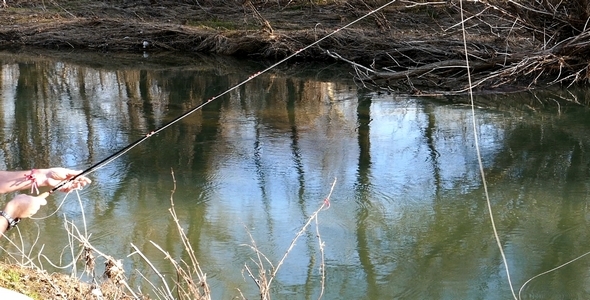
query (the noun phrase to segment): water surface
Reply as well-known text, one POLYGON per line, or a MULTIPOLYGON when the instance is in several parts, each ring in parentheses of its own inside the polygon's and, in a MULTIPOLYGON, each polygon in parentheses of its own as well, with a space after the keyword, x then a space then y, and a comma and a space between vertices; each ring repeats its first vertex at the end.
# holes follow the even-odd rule
MULTIPOLYGON (((318 214, 318 229, 324 246, 325 284, 324 299, 507 299, 512 297, 503 262, 494 239, 476 153, 471 111, 468 106, 450 104, 446 99, 431 100, 368 92, 358 88, 338 66, 300 68, 283 66, 258 77, 152 137, 91 175, 94 184, 77 194, 55 194, 36 217, 19 224, 27 249, 32 249, 33 263, 50 270, 58 270, 48 262, 66 267, 64 271, 79 274, 83 265, 67 266, 80 247, 69 239, 63 221, 73 221, 98 250, 123 261, 131 285, 148 288, 138 272, 157 280, 152 270, 130 246, 135 244, 165 276, 174 277, 174 270, 151 241, 161 246, 176 259, 188 259, 168 209, 173 199, 178 216, 211 286, 214 299, 230 299, 241 295, 257 299, 257 287, 244 270, 246 264, 255 270, 253 244, 276 266, 307 219, 319 208, 336 180, 330 207, 318 214)), ((62 166, 83 170, 266 67, 263 63, 204 57, 121 57, 105 54, 85 59, 75 55, 41 53, 5 54, 0 55, 0 165, 7 170, 62 166)), ((589 112, 582 106, 550 106, 552 92, 536 95, 548 100, 543 108, 535 98, 525 94, 501 98, 495 105, 475 109, 476 130, 495 220, 515 290, 532 277, 590 251, 588 233, 589 167, 589 112)), ((322 253, 314 225, 301 236, 283 264, 271 289, 274 299, 317 299, 322 289, 322 253)), ((588 268, 590 258, 584 258, 529 283, 522 292, 523 299, 573 299, 590 297, 588 268)), ((102 272, 100 258, 96 273, 102 272)))

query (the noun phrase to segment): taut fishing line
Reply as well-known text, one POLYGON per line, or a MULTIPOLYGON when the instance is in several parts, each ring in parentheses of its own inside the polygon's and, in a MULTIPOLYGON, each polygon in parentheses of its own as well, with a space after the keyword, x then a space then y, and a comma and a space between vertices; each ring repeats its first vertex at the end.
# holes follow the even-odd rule
MULTIPOLYGON (((463 38, 463 42, 467 72, 468 82, 468 90, 470 98, 472 121, 474 135, 474 139, 480 174, 482 178, 482 182, 483 186, 490 219, 495 239, 504 264, 507 278, 510 289, 515 300, 522 299, 521 295, 526 285, 537 278, 555 271, 580 259, 590 254, 590 251, 582 254, 549 270, 542 272, 532 277, 523 283, 518 292, 518 297, 514 290, 507 261, 497 230, 494 219, 484 170, 481 155, 477 133, 477 127, 475 119, 475 109, 471 78, 471 76, 467 46, 465 26, 465 21, 463 11, 463 0, 460 0, 460 9, 461 23, 463 38)), ((509 1, 513 4, 517 2, 509 1)))
POLYGON ((62 182, 53 188, 48 192, 42 193, 39 197, 45 198, 50 194, 56 191, 65 185, 84 175, 87 175, 103 167, 129 151, 152 136, 160 132, 176 123, 191 114, 201 109, 209 103, 229 93, 264 73, 265 73, 289 60, 304 51, 316 45, 339 32, 372 15, 397 1, 398 0, 392 0, 356 19, 342 27, 337 29, 314 42, 298 50, 268 67, 250 76, 246 79, 221 93, 211 98, 199 105, 189 110, 157 129, 146 134, 146 135, 116 152, 104 159, 87 168, 75 176, 62 182))
POLYGON ((489 215, 495 239, 503 261, 508 282, 511 292, 515 300, 517 299, 512 283, 509 269, 507 261, 497 230, 495 223, 490 199, 488 191, 486 179, 480 151, 479 142, 477 131, 477 125, 475 119, 475 109, 472 85, 470 68, 468 51, 467 50, 467 42, 464 16, 463 9, 463 0, 460 0, 460 7, 461 25, 463 38, 463 42, 468 82, 468 90, 470 98, 472 121, 474 136, 474 142, 476 151, 480 174, 483 186, 489 215))

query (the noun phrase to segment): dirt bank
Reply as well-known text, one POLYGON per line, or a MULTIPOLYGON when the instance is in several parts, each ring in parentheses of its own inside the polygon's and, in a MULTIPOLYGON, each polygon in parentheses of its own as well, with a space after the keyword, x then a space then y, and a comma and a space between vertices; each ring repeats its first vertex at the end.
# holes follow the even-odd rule
MULTIPOLYGON (((513 1, 467 1, 450 0, 437 2, 413 1, 396 1, 298 55, 294 59, 310 61, 331 59, 346 62, 352 66, 359 83, 371 88, 420 95, 438 93, 464 93, 467 87, 465 61, 464 32, 475 87, 481 89, 519 89, 551 84, 569 84, 586 82, 588 78, 588 32, 585 25, 590 7, 587 0, 565 2, 549 0, 526 7, 513 1), (461 6, 465 22, 461 23, 461 6)), ((380 0, 368 1, 314 1, 286 0, 270 1, 234 0, 219 1, 173 0, 123 1, 56 0, 52 1, 9 1, 0 14, 0 48, 34 47, 65 50, 86 50, 108 52, 155 52, 214 53, 240 57, 283 58, 388 3, 380 0)))
POLYGON ((105 280, 101 285, 89 284, 80 281, 75 277, 63 274, 54 273, 50 274, 44 271, 33 268, 27 268, 20 266, 0 263, 0 286, 26 295, 34 299, 45 300, 58 300, 67 299, 71 300, 102 299, 133 300, 142 299, 148 299, 147 297, 136 295, 138 298, 133 297, 125 293, 123 288, 109 280, 105 280))
MULTIPOLYGON (((49 1, 44 4, 40 1, 17 1, 9 5, 0 16, 0 46, 7 47, 30 46, 64 50, 83 49, 102 51, 173 51, 213 53, 237 56, 255 56, 269 58, 283 57, 367 13, 370 7, 334 3, 318 5, 309 2, 293 1, 283 3, 273 2, 253 4, 248 0, 246 5, 235 1, 200 4, 196 1, 115 1, 49 1)), ((377 18, 369 19, 321 44, 348 57, 369 59, 381 50, 388 49, 403 36, 402 32, 397 32, 397 39, 393 34, 397 31, 390 31, 392 19, 379 26, 377 18)), ((326 55, 323 50, 316 48, 299 55, 310 59, 324 59, 326 55)), ((409 22, 413 16, 394 16, 409 29, 413 27, 409 22)), ((399 13, 393 5, 381 12, 395 15, 399 13)))

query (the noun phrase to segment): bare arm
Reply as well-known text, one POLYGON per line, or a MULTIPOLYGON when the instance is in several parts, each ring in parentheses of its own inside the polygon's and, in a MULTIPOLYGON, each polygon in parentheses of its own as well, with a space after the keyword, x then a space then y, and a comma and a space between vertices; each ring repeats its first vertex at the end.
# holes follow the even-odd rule
MULTIPOLYGON (((26 171, 0 171, 0 193, 7 193, 30 188, 34 182, 26 177, 31 174, 31 170, 26 171)), ((43 170, 36 170, 36 172, 43 172, 43 170)), ((35 172, 32 173, 35 174, 35 172)))
MULTIPOLYGON (((0 193, 7 193, 31 188, 36 183, 40 187, 53 187, 68 179, 72 178, 81 172, 62 168, 50 168, 48 169, 40 169, 17 171, 0 171, 0 193)), ((88 178, 81 176, 69 185, 59 190, 66 191, 83 186, 91 182, 88 178)))
MULTIPOLYGON (((55 187, 67 180, 71 179, 81 172, 62 168, 50 168, 48 169, 40 169, 21 171, 0 171, 0 193, 7 193, 25 189, 29 189, 35 184, 40 187, 55 187)), ((17 221, 23 218, 29 218, 37 212, 41 207, 47 203, 45 197, 37 197, 24 194, 20 194, 8 202, 0 214, 0 234, 9 229, 10 221, 17 221)), ((83 176, 81 176, 59 188, 61 191, 68 192, 72 190, 90 184, 91 180, 83 176)))
POLYGON ((47 202, 45 198, 29 196, 30 195, 20 194, 15 197, 15 198, 8 202, 2 211, 4 214, 0 218, 0 233, 4 233, 5 231, 9 229, 9 219, 17 221, 23 218, 28 218, 35 214, 39 210, 41 206, 45 205, 47 202))

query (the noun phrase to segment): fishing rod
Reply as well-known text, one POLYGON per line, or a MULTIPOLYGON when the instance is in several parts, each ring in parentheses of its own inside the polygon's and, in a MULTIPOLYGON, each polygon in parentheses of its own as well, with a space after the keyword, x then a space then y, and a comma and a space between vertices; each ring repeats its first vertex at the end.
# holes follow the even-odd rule
POLYGON ((196 106, 180 115, 159 128, 148 133, 142 137, 107 157, 84 170, 80 173, 68 179, 63 181, 49 191, 41 194, 37 197, 45 198, 62 187, 82 176, 87 175, 103 167, 132 149, 152 136, 160 132, 176 123, 191 114, 201 109, 206 105, 215 100, 233 91, 257 77, 284 63, 302 52, 316 45, 339 32, 372 15, 397 1, 398 0, 392 0, 375 9, 339 28, 310 44, 298 50, 268 67, 250 76, 246 79, 221 93, 196 106))

